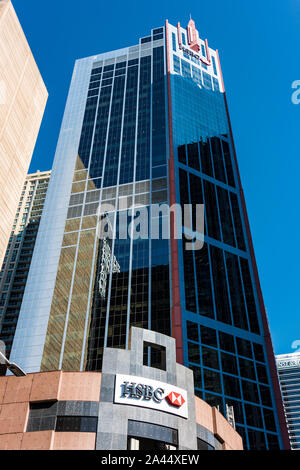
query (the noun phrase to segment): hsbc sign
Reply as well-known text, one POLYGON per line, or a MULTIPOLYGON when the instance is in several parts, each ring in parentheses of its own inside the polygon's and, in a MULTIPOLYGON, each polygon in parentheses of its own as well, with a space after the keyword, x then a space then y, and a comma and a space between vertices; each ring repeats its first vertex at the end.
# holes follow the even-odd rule
POLYGON ((122 375, 117 374, 115 384, 114 402, 119 404, 149 408, 177 415, 188 419, 188 413, 187 392, 184 390, 169 384, 141 377, 122 375))

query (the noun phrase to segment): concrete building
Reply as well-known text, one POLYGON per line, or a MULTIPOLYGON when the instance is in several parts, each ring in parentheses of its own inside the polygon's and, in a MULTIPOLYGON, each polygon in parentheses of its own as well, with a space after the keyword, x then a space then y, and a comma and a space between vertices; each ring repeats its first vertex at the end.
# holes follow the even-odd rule
POLYGON ((0 266, 2 264, 23 184, 27 173, 42 119, 48 95, 47 91, 27 41, 12 4, 9 0, 0 0, 0 68, 1 72, 0 85, 0 212, 1 216, 0 235, 0 266))
POLYGON ((300 450, 300 352, 285 354, 276 356, 276 360, 280 383, 288 430, 292 450, 300 450))
MULTIPOLYGON (((52 174, 12 349, 11 360, 29 373, 56 371, 102 371, 104 347, 128 350, 132 325, 175 337, 177 362, 193 370, 196 395, 226 416, 227 406, 233 407, 237 431, 243 438, 245 449, 269 449, 290 448, 271 338, 260 285, 232 134, 218 51, 209 47, 207 41, 200 38, 194 22, 190 20, 186 28, 166 23, 140 39, 136 45, 86 58, 76 61, 55 157, 52 174), (133 233, 134 208, 147 214, 146 221, 151 228, 166 224, 171 236, 121 236, 124 228, 133 233), (180 227, 180 237, 171 217, 162 212, 155 215, 150 210, 155 205, 174 206, 192 205, 192 223, 185 221, 180 227), (100 238, 98 228, 103 222, 102 208, 110 203, 110 210, 106 209, 115 236, 108 242, 100 238), (204 227, 197 227, 196 204, 205 205, 204 227), (182 235, 195 237, 191 251, 182 235)), ((149 366, 155 364, 156 355, 148 357, 149 366)))
POLYGON ((35 244, 50 177, 51 171, 38 172, 27 175, 21 192, 19 196, 19 202, 12 228, 4 260, 0 274, 0 340, 4 341, 6 346, 6 355, 9 359, 12 344, 21 306, 34 249, 35 244))
POLYGON ((0 450, 183 450, 242 450, 242 439, 216 408, 212 407, 194 395, 193 374, 191 370, 175 362, 175 339, 147 330, 132 328, 130 346, 128 350, 105 348, 104 352, 102 373, 96 372, 65 372, 59 371, 30 374, 25 377, 0 377, 0 450), (160 369, 147 366, 143 360, 145 348, 158 348, 163 354, 160 369))

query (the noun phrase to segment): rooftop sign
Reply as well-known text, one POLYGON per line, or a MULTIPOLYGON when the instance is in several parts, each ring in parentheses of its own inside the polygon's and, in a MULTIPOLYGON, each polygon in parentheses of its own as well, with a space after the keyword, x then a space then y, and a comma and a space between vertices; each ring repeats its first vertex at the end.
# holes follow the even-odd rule
POLYGON ((278 369, 284 368, 299 367, 300 369, 300 359, 296 359, 294 360, 283 360, 277 361, 277 365, 278 369))

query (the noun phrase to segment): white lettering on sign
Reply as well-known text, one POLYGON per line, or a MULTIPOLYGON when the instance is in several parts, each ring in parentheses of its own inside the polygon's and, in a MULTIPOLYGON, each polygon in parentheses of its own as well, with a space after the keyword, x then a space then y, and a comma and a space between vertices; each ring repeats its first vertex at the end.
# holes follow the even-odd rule
POLYGON ((296 367, 300 367, 300 360, 289 360, 285 361, 278 361, 277 363, 277 367, 280 368, 296 367))

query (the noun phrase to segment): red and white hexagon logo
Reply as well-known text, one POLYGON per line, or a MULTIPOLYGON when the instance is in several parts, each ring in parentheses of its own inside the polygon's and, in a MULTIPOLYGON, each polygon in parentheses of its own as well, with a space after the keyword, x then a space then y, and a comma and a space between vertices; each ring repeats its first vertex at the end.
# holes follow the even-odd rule
POLYGON ((180 393, 172 392, 167 396, 166 395, 166 400, 167 400, 169 404, 175 407, 180 408, 185 402, 184 398, 183 397, 180 393))

